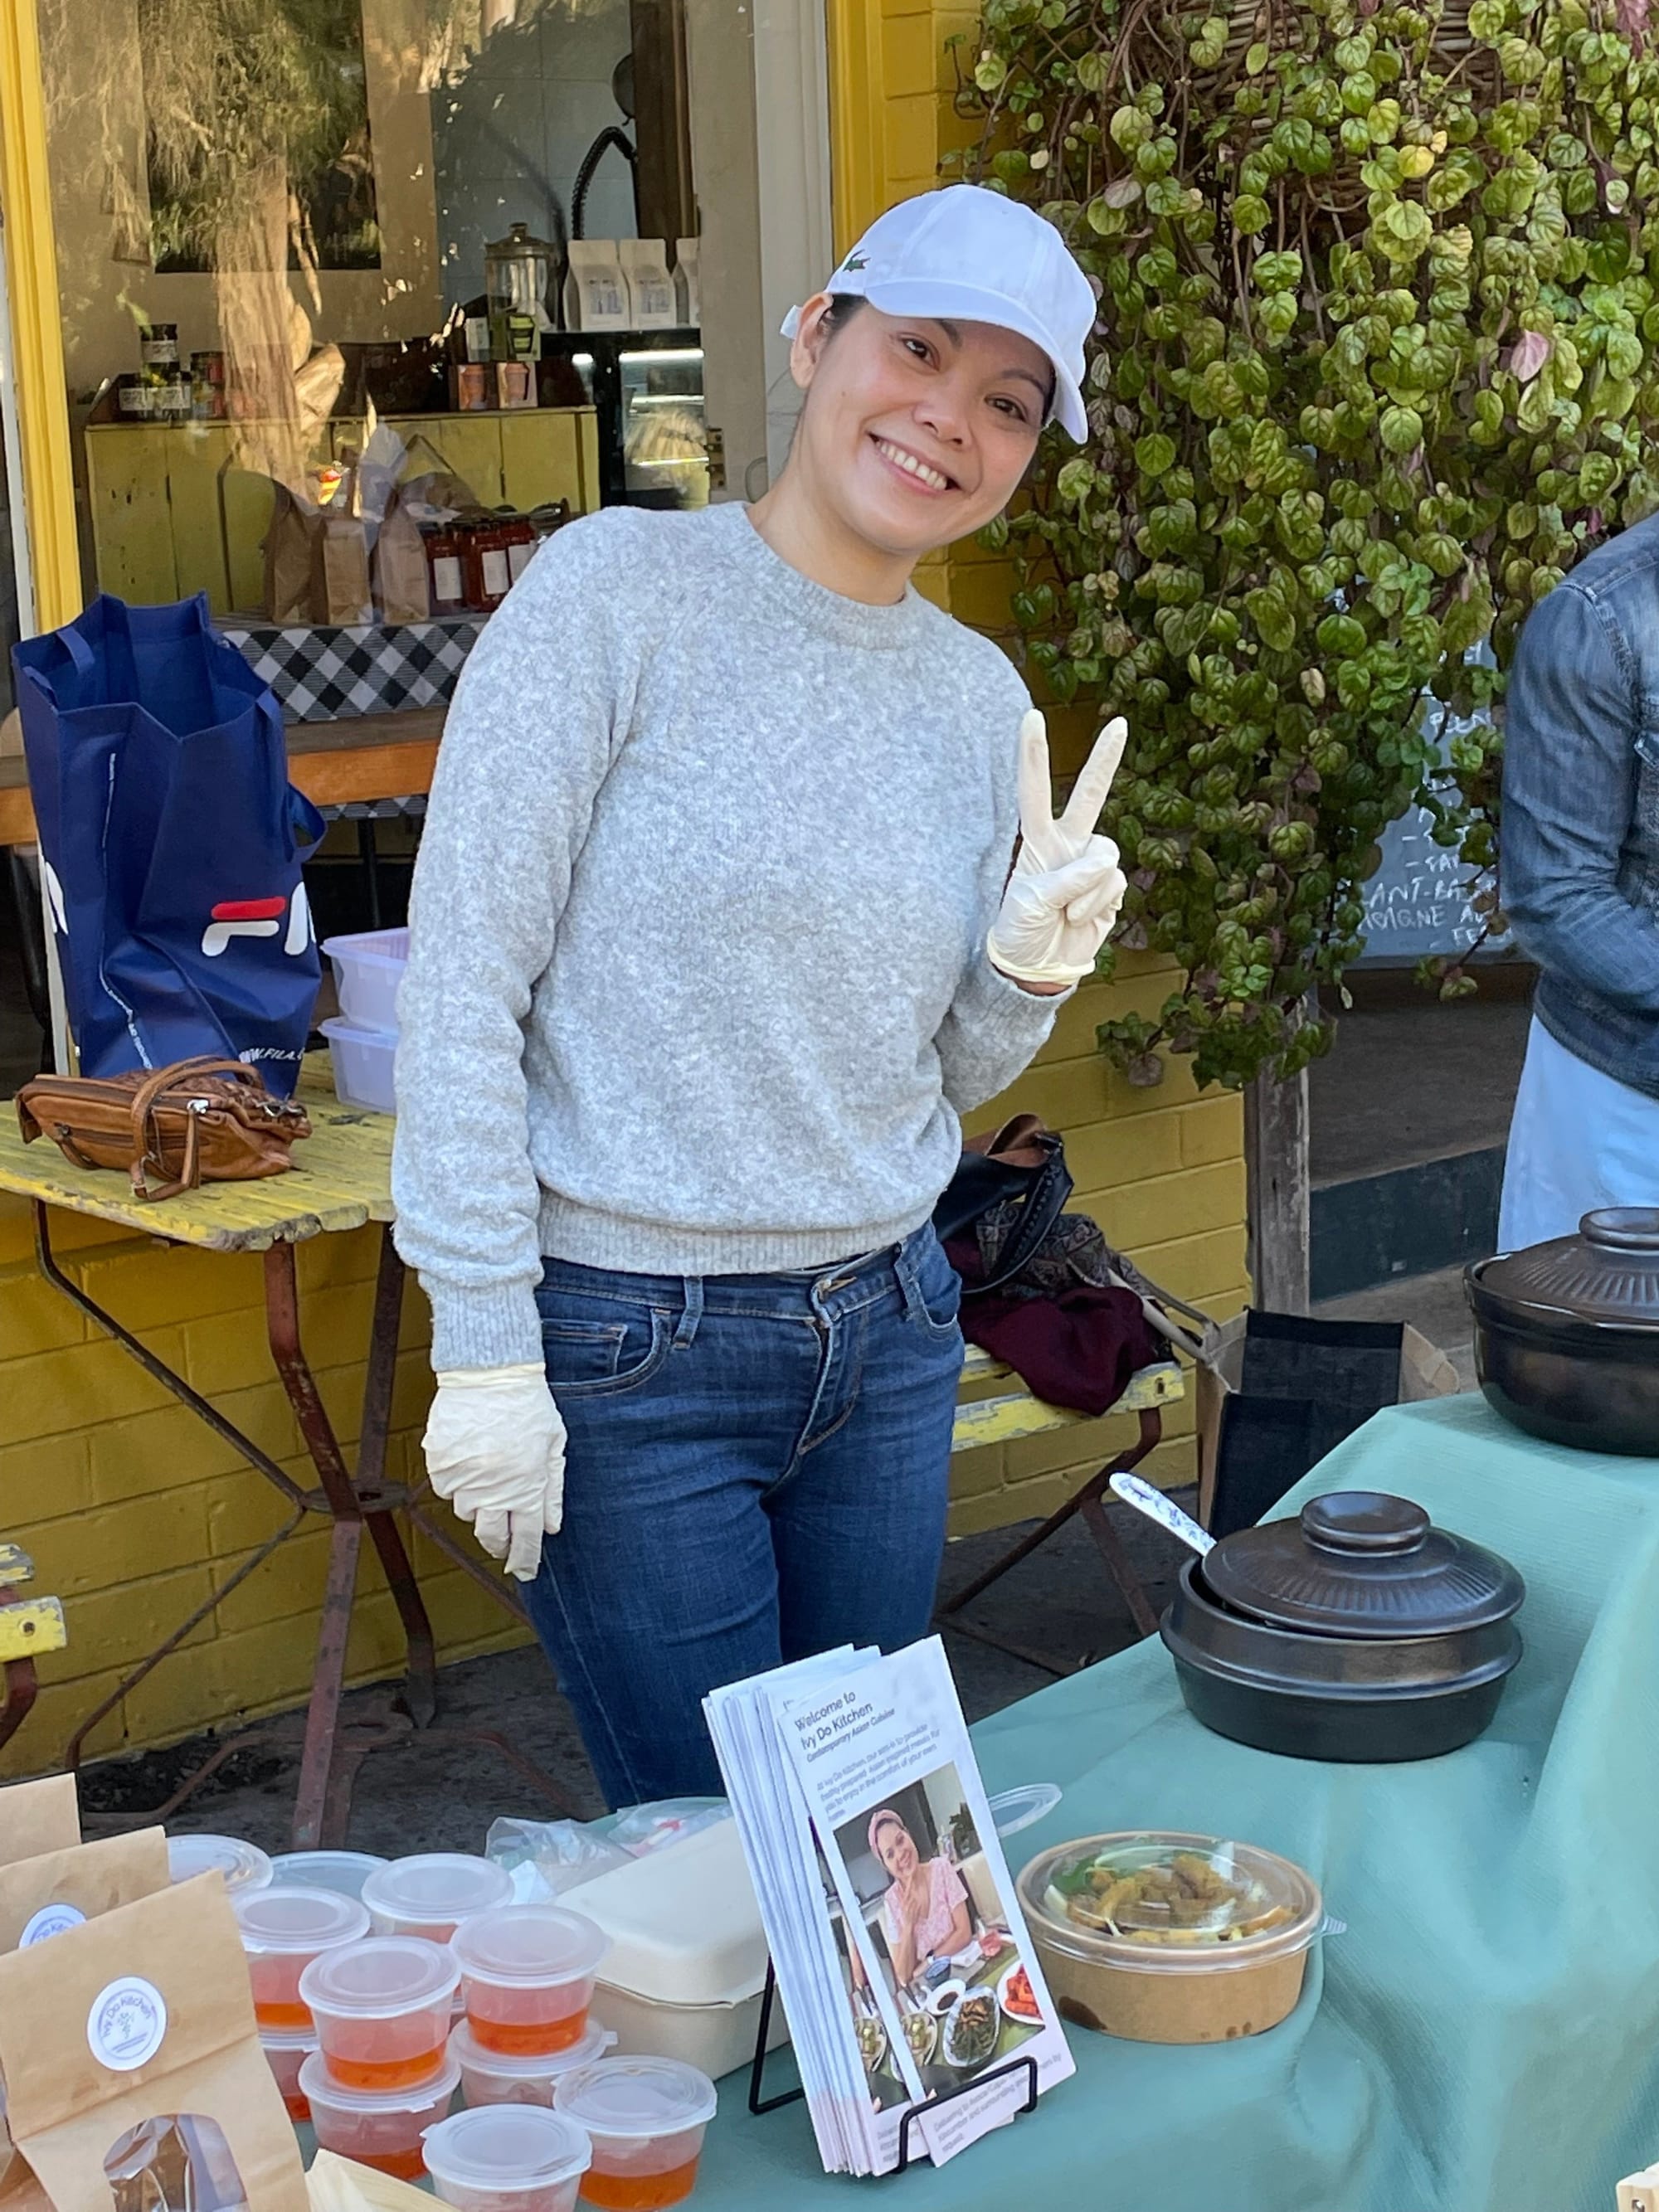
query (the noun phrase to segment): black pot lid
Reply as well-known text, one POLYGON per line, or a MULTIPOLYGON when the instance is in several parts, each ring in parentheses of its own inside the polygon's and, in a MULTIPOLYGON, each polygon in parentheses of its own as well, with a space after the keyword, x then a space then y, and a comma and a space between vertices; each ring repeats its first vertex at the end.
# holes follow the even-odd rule
POLYGON ((1492 1552, 1434 1527, 1422 1507, 1400 1497, 1370 1492, 1340 1492, 1310 1501, 1297 1520, 1274 1522, 1237 1532, 1218 1542, 1202 1561, 1202 1577, 1212 1594, 1228 1607, 1274 1626, 1349 1638, 1441 1635, 1504 1620, 1519 1609, 1525 1587, 1517 1571, 1492 1552))
POLYGON ((1595 1323, 1659 1328, 1659 1207, 1626 1207, 1601 1210, 1583 1215, 1577 1235, 1553 1240, 1486 1262, 1478 1269, 1479 1287, 1510 1305, 1595 1323))

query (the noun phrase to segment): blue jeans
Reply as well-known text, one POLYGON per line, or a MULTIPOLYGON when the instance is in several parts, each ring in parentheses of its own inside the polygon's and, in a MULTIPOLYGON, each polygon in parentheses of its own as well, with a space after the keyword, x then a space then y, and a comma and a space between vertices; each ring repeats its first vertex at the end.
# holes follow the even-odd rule
POLYGON ((548 1378, 569 1431, 563 1528, 545 1542, 541 1572, 526 1593, 533 1622, 574 1709, 600 1785, 611 1805, 722 1790, 700 1702, 711 1689, 846 1642, 895 1650, 927 1632, 944 1543, 951 1431, 963 1355, 957 1279, 929 1225, 896 1248, 808 1273, 680 1279, 604 1271, 549 1259, 538 1291, 548 1378))

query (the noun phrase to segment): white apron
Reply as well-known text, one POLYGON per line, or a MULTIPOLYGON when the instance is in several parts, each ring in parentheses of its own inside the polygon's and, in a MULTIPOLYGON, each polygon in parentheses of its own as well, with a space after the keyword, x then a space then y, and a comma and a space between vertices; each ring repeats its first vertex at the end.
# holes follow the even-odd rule
POLYGON ((1659 1102, 1590 1067, 1560 1044, 1534 1017, 1508 1140, 1498 1234, 1498 1249, 1509 1252, 1577 1231, 1582 1214, 1597 1208, 1659 1205, 1659 1102))

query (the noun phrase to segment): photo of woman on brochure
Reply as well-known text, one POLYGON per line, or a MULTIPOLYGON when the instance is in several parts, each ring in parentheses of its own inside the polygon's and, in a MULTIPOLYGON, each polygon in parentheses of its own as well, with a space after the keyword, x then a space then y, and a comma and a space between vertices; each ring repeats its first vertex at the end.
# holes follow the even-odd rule
MULTIPOLYGON (((881 1802, 837 1826, 834 1838, 864 1916, 849 1954, 856 2008, 872 1972, 880 1973, 928 2095, 955 2088, 1006 2060, 1043 2026, 1037 2004, 955 1764, 946 1764, 919 1780, 887 1792, 881 1802)), ((860 2031, 862 2053, 868 2031, 860 2031)))

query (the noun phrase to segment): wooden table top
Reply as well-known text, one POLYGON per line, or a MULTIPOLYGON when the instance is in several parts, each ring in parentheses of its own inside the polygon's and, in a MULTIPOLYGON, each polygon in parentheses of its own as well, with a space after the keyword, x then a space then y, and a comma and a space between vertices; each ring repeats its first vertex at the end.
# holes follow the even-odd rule
MULTIPOLYGON (((438 706, 287 726, 290 777, 296 787, 319 806, 428 792, 447 708, 438 706)), ((25 761, 17 755, 0 754, 0 847, 34 842, 35 828, 25 761)))
POLYGON ((155 1203, 136 1200, 125 1171, 78 1169, 44 1135, 26 1146, 10 1103, 0 1109, 0 1190, 92 1216, 171 1242, 222 1250, 252 1250, 394 1218, 390 1182, 393 1116, 342 1104, 335 1097, 329 1055, 320 1052, 307 1056, 296 1096, 310 1117, 313 1134, 295 1146, 293 1170, 260 1181, 216 1182, 155 1203))

